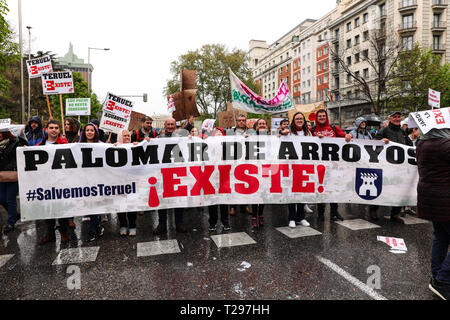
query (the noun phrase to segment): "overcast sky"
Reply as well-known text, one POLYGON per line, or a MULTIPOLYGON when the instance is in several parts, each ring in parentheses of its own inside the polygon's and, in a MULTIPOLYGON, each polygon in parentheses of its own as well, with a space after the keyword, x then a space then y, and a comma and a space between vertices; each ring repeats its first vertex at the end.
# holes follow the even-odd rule
MULTIPOLYGON (((194 0, 190 1, 180 0, 151 1, 140 0, 22 0, 22 26, 25 45, 23 53, 28 53, 28 31, 26 26, 31 26, 32 40, 31 51, 51 51, 61 57, 69 50, 69 43, 72 42, 75 54, 87 63, 88 57, 88 47, 110 48, 110 51, 91 50, 91 63, 94 67, 92 88, 102 102, 108 92, 118 95, 141 95, 148 92, 149 100, 145 104, 140 97, 131 99, 135 102, 135 111, 150 115, 167 113, 167 102, 162 93, 166 81, 171 78, 170 71, 170 63, 188 51, 198 49, 204 44, 220 43, 226 45, 229 50, 236 48, 247 50, 250 39, 265 40, 271 44, 305 19, 317 19, 332 10, 336 4, 336 0, 319 0, 315 1, 299 0, 269 1, 263 0, 194 0)), ((18 0, 6 0, 10 11, 7 18, 14 30, 18 31, 18 0)))

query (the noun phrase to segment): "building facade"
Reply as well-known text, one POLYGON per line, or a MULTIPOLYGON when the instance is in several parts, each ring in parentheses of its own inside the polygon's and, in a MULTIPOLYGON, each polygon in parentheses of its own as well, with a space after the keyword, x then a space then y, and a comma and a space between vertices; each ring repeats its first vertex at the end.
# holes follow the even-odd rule
POLYGON ((79 59, 74 52, 72 42, 69 45, 69 51, 62 57, 56 59, 54 67, 55 71, 64 70, 70 70, 73 72, 79 72, 82 76, 85 81, 92 83, 92 73, 93 69, 92 65, 84 63, 84 59, 79 59), (88 81, 88 76, 90 77, 90 81, 88 81))
MULTIPOLYGON (((351 126, 358 116, 373 112, 371 105, 362 97, 362 93, 352 77, 342 67, 337 57, 344 61, 350 72, 370 83, 378 76, 368 61, 375 56, 378 49, 373 47, 374 37, 381 50, 385 50, 397 43, 404 50, 411 49, 417 41, 422 48, 431 48, 432 52, 441 56, 443 62, 450 62, 450 36, 448 28, 450 13, 447 0, 338 0, 336 8, 318 20, 306 20, 270 46, 264 41, 251 40, 249 54, 252 60, 253 76, 260 85, 262 98, 271 99, 282 81, 287 81, 295 104, 306 104, 318 101, 325 101, 330 115, 330 120, 344 127, 351 126)), ((385 65, 389 65, 389 58, 385 65)))

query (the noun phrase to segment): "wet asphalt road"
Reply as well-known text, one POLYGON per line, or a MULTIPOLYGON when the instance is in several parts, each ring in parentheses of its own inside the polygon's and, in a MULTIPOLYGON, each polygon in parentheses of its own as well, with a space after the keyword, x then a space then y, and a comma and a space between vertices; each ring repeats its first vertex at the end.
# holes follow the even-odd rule
MULTIPOLYGON (((368 300, 377 299, 400 300, 437 300, 428 288, 430 251, 432 240, 432 225, 428 223, 401 225, 393 223, 382 217, 388 215, 388 208, 380 208, 378 221, 374 222, 379 228, 353 230, 329 220, 328 205, 325 222, 317 222, 316 206, 312 206, 314 213, 306 215, 312 229, 321 233, 304 237, 290 238, 276 229, 287 226, 287 205, 265 205, 265 227, 252 230, 249 214, 238 212, 236 216, 229 218, 232 230, 226 234, 247 236, 255 243, 228 247, 217 247, 230 242, 223 239, 221 243, 213 241, 213 236, 221 234, 221 226, 213 233, 208 232, 208 213, 194 208, 185 211, 184 220, 189 233, 177 234, 172 226, 167 236, 155 236, 150 231, 157 226, 157 212, 148 212, 137 219, 137 237, 121 238, 118 233, 118 221, 115 214, 108 215, 109 221, 104 223, 105 231, 104 237, 91 243, 86 242, 88 222, 82 222, 80 217, 75 218, 76 226, 70 243, 61 245, 57 234, 57 243, 40 246, 36 243, 45 233, 44 221, 20 223, 15 231, 2 236, 0 245, 0 299, 138 299, 241 300, 331 300, 368 300), (94 248, 93 262, 66 262, 61 253, 70 248, 94 248), (164 248, 164 240, 175 240, 170 243, 180 250, 176 253, 141 256, 146 243, 153 242, 159 249, 164 248), (391 253, 387 244, 377 241, 377 236, 403 237, 408 251, 403 254, 391 253), (375 265, 380 273, 379 289, 372 289, 366 285, 375 265), (79 289, 73 287, 73 266, 79 271, 79 289)), ((339 211, 346 220, 366 219, 367 206, 340 204, 339 211)), ((4 224, 6 213, 2 208, 0 226, 4 224)), ((83 251, 83 255, 79 259, 89 258, 89 254, 83 251)), ((169 213, 169 224, 173 224, 173 215, 169 213)), ((375 284, 373 277, 370 283, 375 284)))

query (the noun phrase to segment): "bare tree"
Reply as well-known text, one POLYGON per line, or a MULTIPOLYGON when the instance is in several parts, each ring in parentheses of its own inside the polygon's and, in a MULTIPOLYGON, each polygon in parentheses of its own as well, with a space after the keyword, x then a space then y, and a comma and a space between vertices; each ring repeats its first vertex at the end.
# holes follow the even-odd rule
POLYGON ((379 29, 365 30, 358 40, 354 37, 347 40, 343 43, 331 46, 330 51, 332 58, 333 67, 338 70, 340 75, 344 75, 346 83, 352 86, 348 88, 355 88, 355 96, 351 97, 344 95, 347 99, 365 101, 371 106, 372 112, 379 114, 386 108, 387 104, 397 93, 389 95, 387 92, 386 85, 390 80, 392 76, 392 71, 399 58, 400 53, 403 49, 402 42, 393 30, 387 33, 385 28, 379 29), (355 68, 354 63, 364 62, 366 66, 363 70, 355 68), (359 43, 352 43, 359 40, 359 43))

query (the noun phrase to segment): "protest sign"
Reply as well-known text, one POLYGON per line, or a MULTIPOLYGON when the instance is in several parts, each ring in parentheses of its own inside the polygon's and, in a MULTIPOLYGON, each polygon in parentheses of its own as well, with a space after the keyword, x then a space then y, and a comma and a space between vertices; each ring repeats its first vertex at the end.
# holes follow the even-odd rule
POLYGON ((122 129, 127 129, 131 118, 132 109, 134 104, 132 101, 125 99, 110 93, 108 93, 103 104, 103 112, 99 128, 105 131, 114 133, 119 134, 122 129))
POLYGON ((9 127, 11 124, 11 119, 7 118, 9 119, 0 119, 0 128, 7 127, 9 127))
POLYGON ((204 207, 223 203, 234 204, 339 203, 353 203, 389 206, 411 206, 417 204, 417 191, 418 173, 415 155, 415 148, 400 144, 369 140, 356 140, 346 143, 344 139, 308 137, 244 136, 213 137, 198 141, 183 137, 161 138, 142 142, 137 145, 81 144, 55 145, 44 147, 17 148, 17 162, 20 190, 20 201, 22 220, 46 219, 108 213, 142 211, 173 208, 204 207))
POLYGON ((235 126, 235 116, 233 113, 233 111, 225 111, 221 112, 218 112, 218 119, 219 127, 226 128, 231 128, 235 126))
POLYGON ((66 99, 66 116, 79 116, 90 115, 91 111, 90 98, 69 98, 71 99, 66 99))
POLYGON ((429 88, 428 103, 429 105, 434 108, 440 108, 440 92, 430 89, 429 88))
POLYGON ((441 129, 450 128, 450 108, 443 108, 441 109, 437 109, 419 112, 410 113, 408 120, 408 128, 419 128, 422 132, 424 134, 428 133, 433 128, 437 129, 441 129))
POLYGON ((29 78, 36 78, 40 77, 43 73, 46 73, 53 72, 52 64, 50 56, 47 55, 42 57, 28 60, 26 62, 29 78))
POLYGON ((283 119, 284 121, 284 118, 272 118, 272 130, 278 130, 280 128, 280 124, 283 119))
POLYGON ((62 94, 67 94, 74 93, 74 87, 73 80, 72 71, 65 71, 62 72, 45 73, 41 75, 43 90, 43 95, 62 94))
POLYGON ((213 119, 207 119, 203 121, 201 129, 203 130, 212 131, 214 129, 215 121, 217 120, 213 119))
POLYGON ((288 86, 283 81, 278 92, 272 100, 268 101, 259 96, 249 89, 230 69, 230 76, 232 100, 233 106, 248 112, 259 114, 270 114, 286 112, 295 108, 292 99, 290 95, 288 86))

